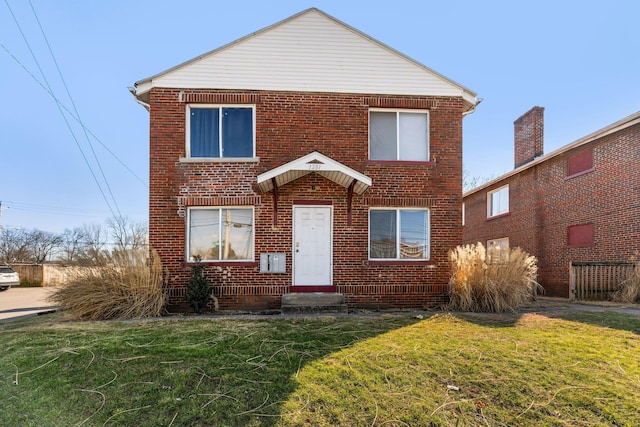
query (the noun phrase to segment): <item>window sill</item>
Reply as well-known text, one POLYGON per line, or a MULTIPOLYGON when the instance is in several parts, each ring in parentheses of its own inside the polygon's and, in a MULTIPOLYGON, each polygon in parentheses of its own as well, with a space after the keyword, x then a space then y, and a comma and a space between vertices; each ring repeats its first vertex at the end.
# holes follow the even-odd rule
POLYGON ((180 163, 259 163, 260 160, 259 157, 235 158, 216 158, 200 157, 196 158, 188 157, 180 157, 179 160, 180 163))
POLYGON ((565 177, 565 180, 570 180, 570 179, 584 175, 594 171, 596 169, 593 167, 576 173, 565 177))
POLYGON ((412 265, 410 266, 421 265, 431 265, 435 266, 437 264, 431 260, 413 260, 409 259, 403 260, 376 260, 368 259, 368 266, 407 266, 412 265))
POLYGON ((225 267, 229 266, 248 267, 254 267, 259 266, 259 262, 251 261, 247 261, 241 260, 243 261, 202 261, 198 263, 193 261, 188 261, 183 264, 188 267, 200 264, 200 265, 213 266, 225 267))
POLYGON ((374 160, 370 159, 365 162, 371 165, 388 165, 407 166, 411 165, 422 166, 435 166, 437 162, 433 161, 424 161, 402 160, 374 160))
POLYGON ((490 221, 496 219, 498 219, 509 216, 512 213, 510 212, 506 212, 504 213, 492 216, 487 218, 486 221, 490 221))
POLYGON ((587 248, 595 246, 595 244, 593 243, 584 243, 586 244, 582 244, 566 245, 565 247, 566 249, 583 248, 587 248))

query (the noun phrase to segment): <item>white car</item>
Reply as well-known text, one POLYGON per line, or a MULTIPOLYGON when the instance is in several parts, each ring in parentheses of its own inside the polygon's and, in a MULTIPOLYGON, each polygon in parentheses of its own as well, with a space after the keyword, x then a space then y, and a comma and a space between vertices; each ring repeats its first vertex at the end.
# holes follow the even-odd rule
POLYGON ((20 281, 18 273, 11 268, 7 266, 0 266, 0 291, 4 291, 8 289, 12 286, 19 285, 20 281))

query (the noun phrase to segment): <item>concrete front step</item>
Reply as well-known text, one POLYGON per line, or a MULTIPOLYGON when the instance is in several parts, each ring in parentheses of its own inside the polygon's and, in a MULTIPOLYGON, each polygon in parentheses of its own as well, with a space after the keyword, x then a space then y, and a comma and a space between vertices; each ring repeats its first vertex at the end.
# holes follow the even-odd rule
POLYGON ((283 313, 298 313, 331 312, 346 313, 348 310, 345 298, 343 294, 335 293, 306 292, 304 293, 291 293, 282 295, 281 309, 283 313))

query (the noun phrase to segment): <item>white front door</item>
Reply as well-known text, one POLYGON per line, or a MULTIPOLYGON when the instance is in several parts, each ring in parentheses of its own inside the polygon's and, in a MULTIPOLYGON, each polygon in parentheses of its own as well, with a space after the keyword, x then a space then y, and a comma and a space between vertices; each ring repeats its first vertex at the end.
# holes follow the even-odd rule
POLYGON ((332 282, 332 208, 328 206, 294 206, 293 253, 293 286, 330 286, 332 282))

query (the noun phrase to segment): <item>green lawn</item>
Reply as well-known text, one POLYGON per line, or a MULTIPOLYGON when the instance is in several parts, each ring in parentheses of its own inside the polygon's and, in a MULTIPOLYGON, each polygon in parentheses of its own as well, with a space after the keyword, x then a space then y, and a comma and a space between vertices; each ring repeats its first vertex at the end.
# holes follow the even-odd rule
POLYGON ((174 318, 129 322, 74 322, 58 314, 0 324, 0 424, 10 426, 346 426, 544 426, 640 425, 640 317, 613 313, 565 312, 548 315, 439 314, 421 319, 406 315, 327 317, 301 319, 259 318, 174 318))

